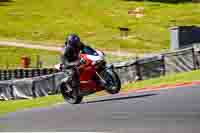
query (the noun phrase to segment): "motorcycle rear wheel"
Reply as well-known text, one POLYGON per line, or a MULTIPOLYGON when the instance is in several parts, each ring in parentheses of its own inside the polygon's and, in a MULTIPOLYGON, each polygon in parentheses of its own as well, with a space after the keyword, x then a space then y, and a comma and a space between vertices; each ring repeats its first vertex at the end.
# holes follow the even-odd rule
POLYGON ((119 92, 121 88, 121 82, 119 77, 116 72, 112 70, 107 69, 105 70, 101 73, 100 74, 105 81, 106 81, 105 90, 110 94, 114 94, 119 93, 119 92))
POLYGON ((65 101, 71 104, 78 104, 82 102, 83 96, 79 96, 78 93, 78 91, 74 89, 72 90, 74 91, 68 92, 67 91, 68 89, 66 85, 64 84, 66 83, 62 83, 60 89, 62 95, 65 101), (74 92, 75 91, 77 92, 74 92))

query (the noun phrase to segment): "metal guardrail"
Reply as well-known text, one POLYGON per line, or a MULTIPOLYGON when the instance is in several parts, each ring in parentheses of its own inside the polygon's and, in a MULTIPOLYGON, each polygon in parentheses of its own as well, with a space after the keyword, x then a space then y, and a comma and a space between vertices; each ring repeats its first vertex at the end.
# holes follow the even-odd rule
POLYGON ((52 94, 56 94, 59 93, 59 84, 61 80, 62 79, 64 78, 64 74, 61 72, 57 73, 48 75, 30 78, 26 78, 22 79, 12 80, 0 81, 0 100, 25 99, 30 99, 45 96, 52 94))
POLYGON ((200 51, 197 50, 193 48, 189 48, 177 51, 168 53, 164 53, 156 56, 147 58, 139 59, 134 60, 115 64, 115 69, 118 74, 119 74, 121 79, 123 83, 130 82, 137 80, 141 80, 167 75, 173 73, 184 72, 193 70, 198 69, 200 68, 200 51))

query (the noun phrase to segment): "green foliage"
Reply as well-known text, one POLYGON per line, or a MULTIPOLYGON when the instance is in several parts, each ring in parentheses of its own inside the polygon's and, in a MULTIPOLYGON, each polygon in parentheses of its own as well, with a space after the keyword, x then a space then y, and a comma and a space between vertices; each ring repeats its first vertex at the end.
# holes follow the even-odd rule
MULTIPOLYGON (((39 55, 42 62, 42 66, 45 67, 52 67, 56 64, 60 62, 60 55, 61 53, 54 51, 40 50, 36 49, 32 49, 17 47, 12 47, 0 46, 0 68, 20 68, 21 61, 21 57, 24 56, 26 56, 30 58, 31 62, 31 67, 36 67, 36 62, 38 54, 39 55)), ((127 60, 130 58, 128 57, 124 57, 116 56, 108 54, 106 54, 106 60, 109 62, 115 62, 127 60)))
POLYGON ((10 112, 14 112, 20 110, 37 107, 41 107, 53 105, 57 103, 63 102, 63 99, 61 95, 55 95, 51 96, 43 97, 29 100, 25 99, 27 100, 18 100, 4 101, 0 101, 0 106, 1 110, 0 111, 0 115, 2 115, 10 112))
POLYGON ((7 2, 5 6, 0 6, 0 16, 1 20, 0 31, 0 38, 2 39, 31 41, 38 42, 53 44, 62 44, 64 39, 67 34, 73 32, 79 34, 84 42, 86 42, 97 48, 112 50, 120 49, 124 50, 128 50, 132 52, 153 52, 163 50, 168 50, 170 42, 169 27, 177 25, 199 25, 200 21, 199 16, 200 18, 200 4, 196 3, 183 3, 173 4, 164 2, 142 1, 108 0, 30 0, 12 0, 12 2, 7 2), (120 33, 118 27, 129 27, 131 30, 127 39, 120 38, 120 33), (144 17, 137 17, 133 14, 128 13, 139 7, 144 7, 144 17))
POLYGON ((187 2, 191 2, 194 0, 124 0, 127 1, 146 1, 157 2, 170 3, 180 3, 187 2))
POLYGON ((37 55, 40 55, 41 59, 42 62, 43 60, 43 66, 46 67, 50 67, 57 63, 59 60, 59 54, 58 52, 42 50, 32 49, 16 47, 12 47, 0 46, 0 68, 19 68, 21 63, 21 58, 22 56, 26 56, 30 58, 31 60, 31 65, 32 67, 36 67, 36 61, 37 55))
POLYGON ((136 88, 140 88, 152 86, 158 86, 162 85, 180 83, 187 82, 191 81, 200 80, 200 79, 198 75, 200 74, 200 70, 195 70, 195 71, 179 73, 178 74, 174 74, 168 75, 164 77, 149 79, 151 80, 146 80, 134 83, 131 83, 124 86, 123 88, 126 90, 133 88, 138 89, 136 88))
POLYGON ((159 2, 172 3, 178 3, 187 2, 191 2, 193 0, 147 0, 150 1, 155 2, 159 2))

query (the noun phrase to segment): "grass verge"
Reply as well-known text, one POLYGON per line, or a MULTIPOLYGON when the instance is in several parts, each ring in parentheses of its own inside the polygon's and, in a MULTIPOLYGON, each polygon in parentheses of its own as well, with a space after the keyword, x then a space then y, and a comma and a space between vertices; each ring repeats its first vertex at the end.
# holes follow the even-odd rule
POLYGON ((0 16, 1 20, 0 31, 0 38, 8 40, 18 40, 34 42, 42 42, 45 44, 62 44, 66 34, 73 32, 78 33, 84 41, 94 46, 102 49, 113 50, 120 49, 135 52, 155 52, 168 49, 170 42, 169 28, 172 26, 181 25, 200 25, 200 3, 184 2, 176 3, 176 4, 164 2, 143 1, 125 0, 59 0, 59 2, 56 0, 11 0, 0 4, 0 16), (120 38, 119 27, 129 27, 131 30, 127 39, 120 38))
MULTIPOLYGON (((59 63, 60 59, 60 53, 56 51, 52 51, 33 49, 17 47, 14 47, 0 46, 0 68, 19 68, 20 66, 20 58, 23 56, 28 56, 31 60, 31 67, 36 67, 36 62, 38 54, 39 55, 42 62, 42 66, 45 67, 52 67, 56 64, 59 63)), ((129 57, 124 56, 126 57, 114 56, 109 54, 107 55, 106 56, 106 60, 109 62, 116 62, 121 61, 128 60, 129 57)))
MULTIPOLYGON (((50 96, 38 98, 30 100, 24 100, 6 101, 0 101, 0 115, 4 115, 7 113, 25 109, 30 108, 42 107, 49 106, 59 103, 63 103, 64 101, 61 96, 62 95, 52 95, 54 96, 50 96)), ((173 75, 169 75, 164 77, 156 78, 148 80, 141 81, 136 83, 130 83, 122 86, 122 91, 127 91, 131 89, 135 89, 140 88, 151 86, 158 86, 168 84, 172 84, 192 81, 196 80, 200 80, 199 76, 200 74, 200 70, 195 70, 197 71, 186 72, 173 75)), ((87 99, 90 98, 94 98, 97 96, 101 96, 106 94, 104 91, 91 95, 85 98, 87 99)))
POLYGON ((61 96, 59 95, 52 95, 50 96, 42 97, 34 99, 28 100, 16 100, 4 101, 0 101, 0 115, 3 115, 10 112, 14 112, 20 110, 31 108, 39 107, 48 106, 62 102, 63 102, 63 100, 61 96))
POLYGON ((43 50, 33 49, 17 47, 14 47, 0 46, 0 68, 20 68, 20 59, 22 56, 26 56, 30 58, 31 60, 31 66, 29 67, 36 67, 36 60, 38 55, 40 56, 40 60, 44 63, 42 65, 45 67, 50 67, 54 65, 52 64, 56 64, 59 60, 59 54, 58 52, 43 50))
POLYGON ((174 75, 173 74, 163 77, 151 79, 144 81, 142 81, 134 83, 126 84, 128 85, 123 86, 123 89, 124 91, 128 90, 132 88, 142 88, 151 86, 155 86, 156 87, 162 85, 168 85, 172 84, 172 85, 176 83, 190 82, 191 81, 200 80, 199 73, 200 75, 200 70, 195 70, 195 71, 179 73, 174 75))

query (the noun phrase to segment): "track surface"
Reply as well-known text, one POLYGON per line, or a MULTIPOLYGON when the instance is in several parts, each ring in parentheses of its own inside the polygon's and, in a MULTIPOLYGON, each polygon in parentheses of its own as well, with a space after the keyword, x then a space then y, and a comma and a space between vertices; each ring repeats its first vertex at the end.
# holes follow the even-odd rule
POLYGON ((31 131, 82 131, 100 131, 108 132, 112 131, 117 132, 138 132, 136 133, 150 132, 155 133, 160 132, 164 133, 175 132, 181 133, 200 132, 200 86, 192 86, 190 87, 181 87, 174 89, 162 90, 145 92, 115 95, 111 96, 102 97, 89 101, 85 101, 85 103, 78 105, 72 105, 65 103, 46 108, 41 108, 30 110, 20 111, 22 112, 11 113, 7 116, 3 117, 0 117, 0 131, 24 131, 22 132, 31 131))

